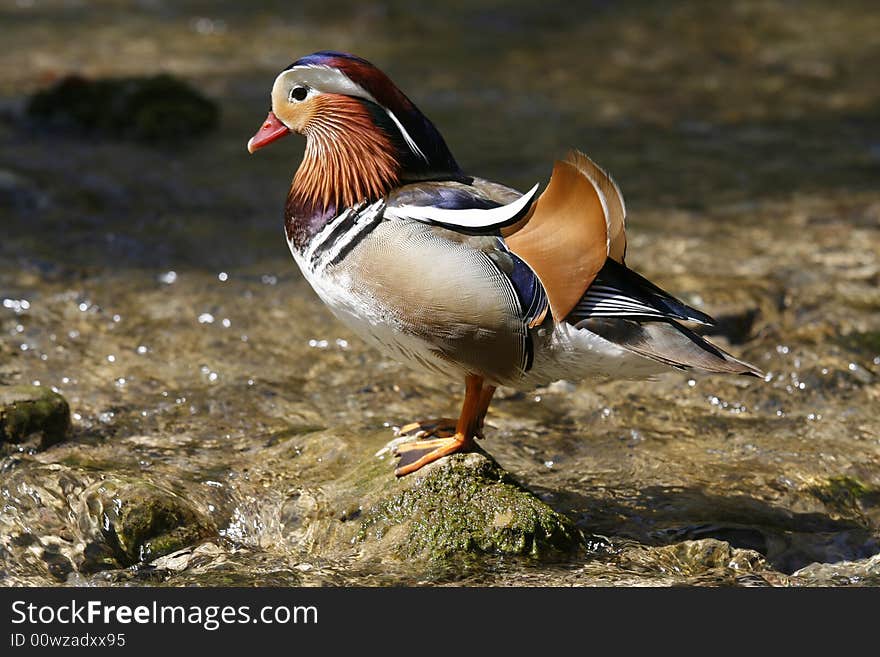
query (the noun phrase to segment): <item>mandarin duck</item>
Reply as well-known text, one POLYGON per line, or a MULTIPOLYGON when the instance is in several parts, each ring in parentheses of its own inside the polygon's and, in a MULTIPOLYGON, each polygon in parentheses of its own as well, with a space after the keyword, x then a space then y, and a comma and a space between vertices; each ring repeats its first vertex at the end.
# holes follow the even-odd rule
POLYGON ((401 427, 399 433, 421 439, 397 445, 397 476, 408 474, 444 456, 473 448, 497 385, 527 390, 559 380, 648 379, 668 368, 759 376, 759 369, 717 348, 682 323, 712 324, 710 316, 683 303, 626 266, 625 202, 611 176, 577 150, 555 164, 547 188, 538 196, 538 184, 524 194, 501 184, 464 173, 436 127, 383 72, 359 56, 324 50, 296 60, 274 79, 269 116, 246 146, 251 153, 293 132, 306 137, 305 152, 287 195, 284 223, 289 249, 306 279, 333 314, 364 340, 400 362, 443 379, 465 381, 464 401, 458 419, 423 420, 401 427))

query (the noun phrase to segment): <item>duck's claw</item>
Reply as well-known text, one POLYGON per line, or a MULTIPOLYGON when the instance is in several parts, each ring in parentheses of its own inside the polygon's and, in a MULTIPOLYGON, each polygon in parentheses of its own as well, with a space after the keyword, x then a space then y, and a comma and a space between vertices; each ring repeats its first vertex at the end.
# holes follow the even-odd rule
POLYGON ((394 450, 394 455, 400 457, 400 461, 394 475, 399 477, 409 474, 440 458, 461 451, 466 451, 474 446, 473 438, 457 433, 450 437, 401 443, 394 450))
MULTIPOLYGON (((438 418, 436 419, 429 419, 412 422, 402 426, 395 431, 395 436, 403 438, 407 438, 426 439, 435 437, 440 438, 446 438, 454 436, 456 432, 456 426, 457 420, 452 418, 438 418)), ((482 422, 474 433, 474 437, 481 440, 484 438, 482 422)))
POLYGON ((456 432, 456 426, 457 420, 452 418, 438 418, 434 419, 428 419, 412 422, 400 427, 396 432, 397 436, 401 437, 424 438, 436 437, 441 438, 446 438, 454 436, 456 432))
POLYGON ((468 375, 465 380, 466 392, 461 414, 457 421, 447 418, 410 423, 399 430, 397 435, 426 436, 439 436, 431 440, 417 440, 398 444, 392 452, 401 459, 395 472, 398 477, 411 473, 442 457, 456 452, 469 450, 475 446, 474 437, 480 436, 485 412, 495 388, 491 385, 484 388, 482 376, 468 375))

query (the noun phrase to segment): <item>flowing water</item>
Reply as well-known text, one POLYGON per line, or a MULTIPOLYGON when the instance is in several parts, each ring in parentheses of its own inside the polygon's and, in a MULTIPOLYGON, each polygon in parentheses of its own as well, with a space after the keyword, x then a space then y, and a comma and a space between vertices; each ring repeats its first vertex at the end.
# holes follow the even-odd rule
POLYGON ((71 440, 41 452, 13 451, 0 461, 3 510, 0 579, 4 584, 420 584, 426 581, 498 585, 880 584, 880 337, 880 15, 870 3, 702 2, 566 3, 265 2, 255 9, 195 1, 75 2, 31 0, 0 4, 4 48, 0 52, 0 382, 52 387, 69 399, 74 418, 71 440), (264 118, 275 73, 302 54, 327 48, 357 52, 386 70, 435 123, 466 170, 524 189, 548 178, 553 160, 570 147, 581 148, 614 174, 628 202, 629 266, 720 320, 714 340, 767 372, 765 380, 670 373, 653 382, 559 383, 528 394, 500 390, 482 445, 512 474, 591 537, 578 556, 552 563, 496 557, 439 567, 393 560, 375 569, 349 544, 306 542, 308 511, 330 483, 392 438, 392 428, 418 417, 455 414, 462 390, 406 369, 368 349, 333 319, 300 276, 282 238, 280 211, 303 144, 293 137, 249 157, 244 145, 264 118), (71 71, 99 77, 167 72, 184 77, 220 104, 220 130, 203 139, 158 147, 47 131, 21 118, 25 96, 71 71), (84 505, 123 486, 146 486, 186 500, 205 519, 204 541, 182 566, 76 569, 48 556, 67 553, 84 505), (333 456, 343 440, 349 459, 333 456))

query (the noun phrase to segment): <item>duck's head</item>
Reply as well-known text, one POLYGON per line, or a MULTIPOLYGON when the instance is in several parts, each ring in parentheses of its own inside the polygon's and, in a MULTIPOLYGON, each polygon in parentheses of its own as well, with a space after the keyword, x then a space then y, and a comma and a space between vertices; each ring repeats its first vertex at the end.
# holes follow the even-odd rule
MULTIPOLYGON (((299 59, 281 72, 275 79, 271 94, 271 109, 266 120, 247 145, 251 153, 293 132, 306 136, 307 146, 302 167, 328 175, 344 188, 348 175, 360 176, 362 185, 355 183, 349 194, 342 190, 347 201, 358 201, 377 194, 381 188, 407 180, 460 175, 460 170, 440 134, 433 125, 384 73, 364 59, 340 52, 322 51, 299 59), (346 170, 333 173, 333 166, 346 170)), ((298 173, 302 184, 308 185, 307 175, 298 173)), ((311 183, 319 185, 316 177, 311 183)))

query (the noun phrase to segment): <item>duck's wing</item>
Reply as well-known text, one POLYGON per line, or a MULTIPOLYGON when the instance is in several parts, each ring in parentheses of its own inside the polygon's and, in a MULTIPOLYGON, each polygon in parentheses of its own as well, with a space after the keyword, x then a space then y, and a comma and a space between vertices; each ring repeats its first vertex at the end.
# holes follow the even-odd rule
POLYGON ((585 293, 566 318, 567 322, 573 324, 590 317, 619 317, 639 320, 674 319, 706 325, 715 325, 715 320, 707 314, 689 306, 629 268, 609 258, 585 293))
POLYGON ((580 300, 608 258, 623 262, 626 244, 624 223, 625 207, 619 189, 610 176, 583 154, 572 150, 564 161, 556 161, 548 187, 537 197, 537 185, 523 195, 500 185, 477 179, 468 184, 458 181, 420 182, 402 186, 388 196, 385 217, 391 219, 410 219, 472 234, 501 233, 509 250, 525 262, 538 278, 545 291, 553 317, 561 322, 580 300))
MULTIPOLYGON (((419 291, 428 295, 422 303, 407 304, 419 308, 406 311, 421 314, 417 324, 434 327, 429 333, 439 335, 448 330, 447 325, 472 324, 489 329, 499 343, 497 351, 511 340, 518 341, 521 358, 515 359, 519 374, 532 367, 533 349, 530 329, 542 323, 549 313, 549 306, 543 285, 529 265, 506 245, 498 227, 514 221, 533 203, 533 198, 489 181, 475 179, 469 183, 457 181, 419 181, 396 188, 385 199, 384 220, 393 223, 403 220, 400 228, 388 227, 387 231, 397 236, 396 263, 383 263, 383 270, 370 276, 388 278, 389 267, 397 273, 383 284, 388 289, 402 285, 418 269, 411 264, 414 258, 421 262, 427 257, 431 267, 417 280, 419 291)), ((482 342, 472 350, 470 361, 498 361, 500 357, 482 342)), ((459 339, 457 347, 448 354, 453 359, 461 355, 463 341, 459 339)), ((415 298, 414 290, 409 290, 406 298, 415 298)))
POLYGON ((641 356, 657 361, 678 369, 696 369, 713 373, 745 374, 759 377, 764 376, 760 369, 749 363, 736 358, 674 320, 656 321, 642 321, 624 318, 595 316, 585 319, 576 325, 641 356))
POLYGON ((706 324, 715 323, 711 317, 685 304, 649 281, 621 264, 609 259, 582 298, 566 318, 566 322, 579 328, 588 330, 615 344, 640 355, 679 369, 693 368, 711 372, 762 375, 761 371, 753 365, 735 358, 678 322, 685 321, 706 324))

